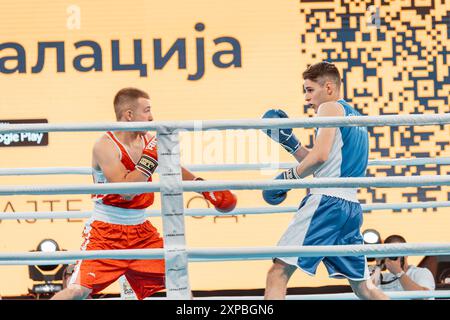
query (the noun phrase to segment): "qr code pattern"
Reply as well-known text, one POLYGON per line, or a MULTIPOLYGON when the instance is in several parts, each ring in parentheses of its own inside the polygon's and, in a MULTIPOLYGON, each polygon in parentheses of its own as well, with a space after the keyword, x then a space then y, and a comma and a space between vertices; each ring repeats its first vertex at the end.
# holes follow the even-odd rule
MULTIPOLYGON (((431 114, 450 112, 449 102, 450 90, 450 0, 368 1, 333 0, 301 0, 299 4, 299 12, 304 28, 299 35, 301 54, 309 64, 325 60, 335 63, 341 72, 343 80, 343 97, 364 115, 431 114)), ((370 159, 394 158, 442 157, 450 155, 450 125, 429 126, 369 127, 370 143, 370 159)), ((450 200, 450 186, 441 187, 392 188, 362 188, 359 193, 361 202, 400 202, 441 201, 450 200)), ((389 166, 369 167, 368 176, 391 176, 442 175, 450 173, 450 165, 421 165, 419 166, 389 166)), ((311 111, 305 107, 304 113, 310 115, 311 111)))

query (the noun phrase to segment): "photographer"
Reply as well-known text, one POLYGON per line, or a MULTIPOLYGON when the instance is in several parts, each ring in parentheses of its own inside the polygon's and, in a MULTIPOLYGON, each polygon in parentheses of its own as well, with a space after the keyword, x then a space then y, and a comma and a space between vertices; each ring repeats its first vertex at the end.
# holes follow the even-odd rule
MULTIPOLYGON (((381 259, 377 259, 377 264, 371 276, 376 286, 385 291, 407 291, 430 290, 435 290, 435 283, 433 275, 429 269, 407 264, 407 257, 388 257, 381 259), (386 270, 389 272, 382 272, 386 270)), ((406 240, 402 236, 396 235, 391 235, 385 239, 384 243, 406 243, 406 240)))

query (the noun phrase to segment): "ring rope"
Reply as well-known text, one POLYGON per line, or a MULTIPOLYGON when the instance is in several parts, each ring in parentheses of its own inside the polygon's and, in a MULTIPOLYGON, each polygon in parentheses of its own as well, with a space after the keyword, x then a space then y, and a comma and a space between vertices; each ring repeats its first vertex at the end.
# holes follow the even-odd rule
POLYGON ((377 126, 442 125, 450 123, 450 113, 442 113, 441 114, 389 115, 348 117, 342 116, 336 117, 302 118, 280 119, 254 119, 232 120, 211 120, 169 121, 135 122, 131 123, 119 122, 73 123, 51 124, 46 123, 42 124, 0 124, 0 133, 41 132, 82 132, 105 131, 138 131, 145 130, 149 131, 170 132, 179 130, 183 131, 242 129, 292 128, 296 128, 301 127, 306 128, 348 126, 377 126))
MULTIPOLYGON (((450 290, 440 290, 436 291, 389 291, 383 292, 392 299, 396 300, 413 299, 418 299, 437 298, 441 299, 446 298, 450 298, 450 290)), ((361 300, 353 293, 337 293, 335 294, 314 294, 292 295, 286 295, 286 300, 361 300)), ((263 300, 264 296, 210 296, 208 297, 194 297, 193 300, 263 300)), ((167 300, 167 297, 148 297, 143 300, 167 300)), ((112 298, 101 298, 98 300, 122 300, 118 297, 114 297, 112 298)))
MULTIPOLYGON (((450 298, 450 290, 431 290, 429 291, 395 291, 391 292, 387 291, 382 292, 393 299, 413 299, 436 298, 450 298)), ((322 295, 318 294, 310 295, 293 295, 287 296, 287 300, 345 300, 361 300, 353 293, 339 293, 337 294, 326 294, 322 295)))
MULTIPOLYGON (((414 299, 437 298, 450 298, 450 290, 436 290, 432 291, 384 291, 383 293, 393 299, 414 299)), ((293 295, 286 295, 286 300, 361 300, 353 293, 337 293, 335 294, 315 294, 293 295)), ((218 297, 214 296, 212 297, 202 297, 194 298, 194 300, 261 300, 265 298, 262 296, 222 296, 218 297)), ((166 299, 164 298, 157 298, 160 299, 166 299)), ((149 300, 153 300, 150 297, 149 300)))
MULTIPOLYGON (((229 189, 234 190, 250 190, 261 189, 265 190, 276 189, 311 188, 315 188, 319 187, 326 188, 342 187, 345 188, 368 187, 384 187, 388 188, 401 187, 428 186, 437 186, 450 185, 450 175, 426 175, 428 176, 382 177, 346 178, 318 178, 294 180, 256 180, 216 181, 212 180, 206 181, 184 181, 180 183, 184 191, 193 191, 197 192, 229 189)), ((159 192, 161 187, 161 183, 135 182, 129 182, 125 183, 114 183, 109 185, 103 184, 94 185, 90 184, 72 185, 37 185, 39 186, 20 185, 0 186, 0 195, 19 195, 33 194, 38 195, 53 194, 98 194, 111 193, 115 194, 128 193, 159 192)))
MULTIPOLYGON (((430 290, 424 291, 385 291, 384 294, 395 300, 414 299, 441 298, 439 299, 450 298, 450 290, 430 290)), ((353 293, 335 293, 333 294, 312 294, 290 295, 286 295, 286 300, 361 300, 353 293)), ((208 297, 194 297, 193 300, 263 300, 264 296, 210 296, 208 297)), ((143 300, 167 300, 167 297, 148 297, 143 300)), ((100 300, 122 300, 118 297, 114 297, 112 298, 100 298, 100 300)))
MULTIPOLYGON (((212 216, 225 216, 248 215, 270 214, 291 213, 297 212, 299 206, 278 206, 274 207, 237 208, 232 211, 227 213, 223 213, 213 209, 201 209, 185 208, 184 212, 185 216, 201 217, 212 216)), ((88 218, 92 216, 92 211, 49 211, 47 212, 8 212, 0 213, 0 220, 31 219, 73 219, 88 218)), ((363 211, 368 212, 378 210, 390 210, 413 209, 420 209, 444 207, 450 207, 450 201, 432 201, 428 202, 406 203, 398 203, 388 204, 384 203, 362 204, 361 205, 363 211)), ((161 210, 154 209, 145 211, 148 217, 161 217, 161 210)))
MULTIPOLYGON (((265 247, 203 248, 185 249, 189 260, 194 262, 250 260, 267 260, 275 257, 310 257, 333 256, 352 256, 365 255, 369 257, 404 256, 423 256, 450 255, 450 243, 435 244, 433 243, 402 243, 400 244, 356 245, 315 246, 287 246, 279 247, 277 246, 265 247)), ((0 265, 4 263, 16 262, 21 265, 26 264, 36 264, 35 261, 44 262, 48 265, 57 262, 80 260, 107 259, 120 259, 124 260, 139 259, 164 259, 164 249, 124 249, 122 250, 99 250, 77 251, 38 252, 4 253, 0 253, 0 265)))
MULTIPOLYGON (((281 163, 259 163, 247 164, 243 163, 239 164, 193 164, 183 166, 188 170, 200 172, 217 171, 229 171, 252 170, 263 170, 286 169, 293 167, 297 164, 293 162, 283 162, 281 163)), ((92 167, 37 167, 35 168, 0 168, 0 176, 31 175, 92 175, 92 167)), ((450 165, 450 157, 441 157, 437 158, 424 158, 402 159, 374 159, 368 161, 368 166, 391 166, 402 165, 406 166, 429 165, 450 165)))

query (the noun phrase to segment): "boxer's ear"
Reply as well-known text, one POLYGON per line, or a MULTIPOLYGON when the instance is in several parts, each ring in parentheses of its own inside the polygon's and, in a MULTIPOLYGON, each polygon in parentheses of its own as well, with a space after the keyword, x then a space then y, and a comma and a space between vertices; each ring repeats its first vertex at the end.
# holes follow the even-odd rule
POLYGON ((133 114, 133 110, 130 108, 128 108, 125 112, 125 117, 126 121, 132 121, 133 114))

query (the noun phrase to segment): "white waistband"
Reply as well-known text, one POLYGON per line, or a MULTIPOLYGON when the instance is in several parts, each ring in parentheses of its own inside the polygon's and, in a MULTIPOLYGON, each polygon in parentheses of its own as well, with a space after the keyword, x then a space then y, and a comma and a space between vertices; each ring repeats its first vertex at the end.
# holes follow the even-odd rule
POLYGON ((310 190, 310 194, 317 194, 331 196, 343 199, 349 201, 359 203, 359 201, 357 197, 357 188, 313 188, 311 189, 310 190))
POLYGON ((105 205, 95 201, 93 213, 90 220, 96 220, 104 222, 113 224, 130 225, 136 225, 145 222, 147 216, 144 209, 129 209, 105 205))

